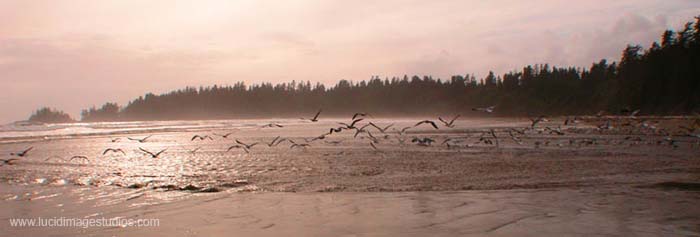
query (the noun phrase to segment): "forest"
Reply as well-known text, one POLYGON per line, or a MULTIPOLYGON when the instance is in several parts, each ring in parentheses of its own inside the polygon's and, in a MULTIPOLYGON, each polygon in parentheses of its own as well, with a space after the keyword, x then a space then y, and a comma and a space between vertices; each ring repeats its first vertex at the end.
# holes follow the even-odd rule
POLYGON ((149 93, 133 100, 123 107, 113 102, 82 111, 82 121, 213 119, 267 117, 290 117, 309 116, 321 108, 325 116, 345 115, 357 112, 366 112, 379 116, 412 116, 453 114, 476 115, 472 108, 476 107, 495 106, 494 116, 518 116, 535 114, 556 115, 594 114, 602 109, 614 114, 625 109, 639 109, 641 114, 670 115, 698 112, 700 102, 700 17, 693 22, 689 22, 679 31, 665 30, 659 40, 646 49, 638 45, 628 45, 622 52, 618 62, 610 62, 603 60, 593 63, 589 68, 559 67, 544 64, 532 65, 500 75, 490 72, 486 77, 477 79, 473 74, 456 75, 446 80, 429 76, 409 76, 382 78, 375 76, 368 80, 356 82, 341 80, 331 87, 308 81, 295 81, 277 84, 266 83, 250 85, 240 81, 226 86, 190 87, 159 95, 149 93))

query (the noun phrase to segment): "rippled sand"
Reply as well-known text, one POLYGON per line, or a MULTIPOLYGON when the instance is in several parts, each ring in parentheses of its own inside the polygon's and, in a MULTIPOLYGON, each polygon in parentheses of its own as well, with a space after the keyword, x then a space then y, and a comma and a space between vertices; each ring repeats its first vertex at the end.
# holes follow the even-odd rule
MULTIPOLYGON (((374 150, 365 134, 353 139, 354 132, 347 131, 315 141, 306 149, 290 149, 290 142, 272 148, 263 144, 278 136, 301 142, 326 132, 342 120, 323 120, 317 123, 303 123, 293 120, 230 121, 209 126, 204 121, 195 126, 137 130, 110 130, 104 133, 94 129, 87 133, 4 138, 0 144, 0 154, 8 154, 31 146, 35 149, 14 164, 0 167, 0 180, 10 186, 3 186, 2 197, 15 210, 27 204, 27 215, 46 215, 54 212, 34 210, 51 202, 84 202, 104 210, 103 214, 116 215, 115 206, 132 215, 140 214, 165 218, 177 223, 209 213, 200 209, 226 207, 221 217, 211 217, 212 228, 173 227, 166 230, 185 235, 190 228, 199 233, 217 233, 216 230, 231 228, 250 234, 273 233, 259 230, 289 231, 302 235, 328 235, 334 233, 369 235, 429 234, 444 235, 480 234, 517 235, 519 229, 547 230, 541 225, 565 223, 545 234, 553 235, 622 234, 629 232, 653 235, 669 233, 697 235, 700 222, 697 209, 687 208, 686 202, 698 201, 696 190, 684 188, 668 190, 653 187, 665 182, 691 184, 700 182, 700 139, 688 136, 672 136, 673 143, 666 140, 668 136, 623 125, 625 120, 615 120, 615 129, 601 131, 595 127, 604 121, 589 119, 574 126, 562 126, 563 136, 548 132, 544 127, 558 127, 562 121, 554 119, 520 136, 521 144, 510 138, 508 128, 521 129, 530 125, 528 119, 463 119, 453 128, 434 129, 426 125, 410 130, 404 135, 369 130, 380 140, 374 150), (268 208, 275 205, 303 213, 311 225, 297 227, 291 213, 274 219, 276 212, 268 208), (247 153, 240 149, 225 151, 236 139, 248 143, 261 142, 247 153), (498 138, 496 144, 478 143, 482 134, 494 128, 498 138), (412 137, 429 137, 438 141, 430 147, 410 143, 412 137), (351 210, 334 206, 345 202, 366 210, 360 215, 353 215, 351 210), (168 148, 161 158, 152 158, 140 152, 139 148, 155 151, 168 148), (589 214, 584 203, 608 202, 614 200, 589 214), (127 154, 100 155, 105 148, 122 148, 127 154), (195 134, 212 136, 214 140, 190 141, 195 134), (285 128, 260 128, 268 122, 280 122, 285 128), (460 140, 450 148, 439 143, 448 138, 460 140), (145 144, 129 140, 124 137, 140 138, 153 135, 145 144), (589 225, 604 225, 600 232, 586 232, 589 225), (248 219, 244 217, 228 219, 225 215, 239 216, 238 211, 257 218, 248 219), (86 155, 91 160, 62 160, 76 155, 86 155), (614 224, 604 226, 607 218, 621 218, 614 224), (640 206, 629 204, 617 206, 627 201, 640 200, 640 206), (168 215, 174 207, 183 218, 168 215), (424 214, 419 207, 422 198, 426 200, 424 214), (154 208, 148 214, 136 207, 154 208), (341 203, 324 203, 317 200, 337 200, 341 203), (214 134, 233 133, 226 139, 214 134), (647 221, 658 226, 642 227, 647 221), (455 217, 476 215, 473 219, 455 217), (117 142, 110 142, 115 137, 123 138, 117 142), (201 147, 195 154, 188 151, 201 147), (683 210, 674 215, 670 210, 683 210), (330 227, 314 228, 329 223, 330 227), (618 228, 633 225, 626 230, 618 228)), ((413 125, 418 119, 369 119, 380 126, 394 123, 396 128, 413 125)), ((663 119, 657 126, 675 132, 677 125, 687 122, 682 119, 663 119)), ((67 212, 82 215, 84 210, 62 206, 67 212)), ((18 212, 3 212, 2 218, 16 216, 18 212)))

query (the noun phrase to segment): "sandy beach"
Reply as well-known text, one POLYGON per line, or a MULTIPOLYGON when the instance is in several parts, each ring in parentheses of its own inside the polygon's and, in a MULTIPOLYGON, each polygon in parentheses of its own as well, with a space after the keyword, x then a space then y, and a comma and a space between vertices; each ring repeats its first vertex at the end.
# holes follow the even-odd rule
MULTIPOLYGON (((416 127, 403 134, 393 130, 373 131, 372 137, 348 131, 312 141, 305 141, 324 133, 343 119, 310 123, 288 120, 209 121, 160 124, 96 125, 25 132, 5 133, 1 140, 0 153, 7 154, 34 146, 29 155, 0 168, 2 204, 0 235, 105 236, 206 236, 228 234, 239 236, 277 236, 283 234, 298 236, 461 236, 467 235, 518 236, 700 236, 700 210, 695 204, 699 199, 700 146, 696 137, 661 134, 667 131, 678 135, 677 125, 691 122, 683 118, 657 118, 656 130, 646 130, 630 125, 628 119, 616 119, 612 129, 598 129, 603 120, 590 118, 573 125, 562 126, 562 118, 553 118, 531 130, 528 119, 463 119, 453 128, 416 127), (60 228, 11 226, 10 219, 48 217, 71 218, 154 218, 160 220, 159 227, 118 227, 60 228), (305 148, 290 148, 292 142, 270 147, 264 145, 278 136, 311 145, 305 148), (243 149, 226 150, 237 140, 248 144, 260 142, 246 153, 243 149), (412 138, 432 138, 436 143, 423 146, 411 142, 412 138), (153 151, 167 149, 160 158, 151 158, 138 148, 153 151), (126 153, 101 155, 107 147, 123 149, 126 153), (283 124, 284 128, 262 128, 270 122, 283 124), (194 135, 209 135, 212 139, 192 140, 194 135), (127 138, 141 138, 152 135, 145 143, 127 138), (89 160, 69 158, 77 155, 86 156, 89 160), (376 150, 368 143, 376 138, 376 150), (496 138, 487 137, 493 129, 496 138), (514 131, 525 131, 520 135, 512 135, 514 131)), ((375 124, 398 128, 414 125, 416 119, 372 119, 375 124)))

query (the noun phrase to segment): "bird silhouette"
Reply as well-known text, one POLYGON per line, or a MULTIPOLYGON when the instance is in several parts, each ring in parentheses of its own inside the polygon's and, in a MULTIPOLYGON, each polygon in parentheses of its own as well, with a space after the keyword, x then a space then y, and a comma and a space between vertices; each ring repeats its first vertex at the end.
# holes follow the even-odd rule
POLYGON ((368 114, 370 113, 356 113, 352 116, 352 120, 354 120, 359 116, 363 117, 370 116, 372 116, 368 114))
POLYGON ((12 165, 15 163, 13 162, 19 159, 11 158, 9 159, 0 159, 0 161, 3 163, 0 163, 0 166, 8 165, 12 165))
POLYGON ((249 149, 242 145, 238 144, 234 145, 233 145, 229 147, 228 146, 227 152, 233 149, 242 149, 247 153, 249 153, 249 149))
POLYGON ((223 134, 218 134, 214 133, 214 135, 219 136, 221 136, 223 138, 227 138, 234 133, 231 132, 229 133, 228 133, 221 135, 223 134))
POLYGON ((280 140, 280 136, 277 136, 277 137, 273 139, 270 143, 266 144, 270 147, 272 147, 278 145, 286 140, 285 138, 281 138, 280 140))
POLYGON ((368 124, 374 127, 382 133, 385 133, 386 131, 387 130, 393 126, 395 125, 393 123, 383 128, 378 126, 375 124, 371 122, 368 124))
MULTIPOLYGON (((317 122, 318 120, 318 118, 320 114, 322 111, 323 110, 319 110, 315 115, 313 118, 309 119, 308 120, 312 122, 317 122)), ((307 120, 308 119, 300 118, 303 120, 307 120)))
POLYGON ((419 126, 423 124, 429 124, 436 129, 439 129, 435 122, 430 120, 425 120, 421 121, 415 124, 413 127, 415 127, 419 126))
POLYGON ((160 151, 156 153, 153 153, 143 148, 139 147, 139 151, 140 150, 145 153, 146 153, 152 157, 153 158, 157 158, 163 153, 167 150, 167 148, 160 151))
POLYGON ((207 135, 202 136, 200 135, 194 135, 191 139, 191 141, 195 141, 193 140, 198 139, 201 141, 207 139, 212 140, 214 139, 207 135))
POLYGON ((28 152, 32 150, 33 148, 34 147, 30 147, 20 152, 14 153, 10 153, 11 157, 12 156, 24 157, 28 155, 28 152))
POLYGON ((453 119, 448 122, 442 118, 440 117, 437 118, 447 127, 452 128, 454 127, 454 123, 456 119, 457 119, 462 115, 457 115, 457 116, 453 118, 453 119))
POLYGON ((139 143, 143 143, 147 141, 147 139, 148 139, 153 135, 148 135, 150 136, 147 136, 143 138, 140 139, 136 138, 132 138, 128 137, 128 139, 134 141, 138 141, 139 143))
POLYGON ((75 156, 73 156, 68 160, 71 161, 75 159, 81 159, 85 160, 89 162, 90 161, 88 157, 79 155, 75 156))
POLYGON ((122 149, 118 149, 108 148, 103 151, 102 155, 105 155, 110 152, 118 153, 122 153, 123 155, 127 155, 126 154, 122 149))
POLYGON ((280 128, 284 127, 284 126, 277 123, 268 123, 270 124, 263 125, 262 128, 271 128, 275 127, 280 128))
POLYGON ((350 124, 342 123, 343 122, 337 123, 344 126, 345 126, 346 129, 353 129, 357 128, 354 126, 359 122, 365 119, 361 118, 359 119, 354 119, 350 124))
POLYGON ((479 111, 483 112, 490 113, 494 112, 495 108, 495 106, 488 106, 490 107, 480 108, 474 108, 471 110, 475 111, 479 111))
POLYGON ((247 144, 240 141, 236 139, 235 141, 239 144, 245 146, 245 148, 249 150, 254 146, 260 143, 256 142, 251 144, 247 144))

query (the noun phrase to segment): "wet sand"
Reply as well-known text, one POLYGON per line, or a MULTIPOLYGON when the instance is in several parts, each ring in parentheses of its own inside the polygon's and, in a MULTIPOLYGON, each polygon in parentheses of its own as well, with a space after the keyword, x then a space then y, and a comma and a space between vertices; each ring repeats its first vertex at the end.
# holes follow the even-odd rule
MULTIPOLYGON (((373 149, 368 135, 345 131, 313 142, 305 149, 290 148, 290 142, 272 148, 263 144, 278 136, 300 142, 326 132, 340 120, 327 120, 315 123, 281 120, 248 121, 231 128, 201 126, 196 128, 105 134, 96 133, 39 138, 5 139, 0 144, 0 153, 5 154, 34 146, 32 153, 14 164, 0 167, 3 209, 0 235, 47 234, 48 228, 6 228, 9 218, 65 215, 77 217, 93 216, 118 217, 138 216, 162 219, 158 234, 170 236, 204 236, 239 233, 243 236, 288 234, 308 236, 386 236, 391 235, 438 236, 491 235, 499 236, 626 235, 654 236, 673 235, 700 236, 700 212, 696 207, 698 190, 694 185, 700 182, 700 138, 684 135, 676 127, 693 121, 682 118, 655 118, 654 129, 638 128, 641 120, 589 118, 574 125, 562 126, 562 119, 552 119, 511 139, 509 130, 530 127, 528 119, 466 119, 458 121, 456 127, 436 130, 428 126, 411 129, 406 133, 372 131, 378 142, 373 149), (247 143, 261 142, 247 153, 241 149, 225 150, 237 140, 247 143), (145 156, 138 148, 156 151, 168 148, 160 159, 145 156), (437 140, 430 147, 411 143, 413 137, 437 140), (75 155, 87 155, 91 161, 46 159, 53 156, 68 158, 75 155), (122 148, 127 154, 100 155, 106 147, 122 148), (491 144, 481 141, 492 128, 497 133, 491 144), (285 128, 259 128, 267 122, 281 122, 285 128), (214 140, 190 141, 194 134, 213 136, 214 140), (146 143, 125 139, 154 135, 146 143), (612 129, 597 129, 608 120, 613 120, 612 129), (560 128, 562 135, 545 128, 560 128), (214 136, 230 132, 230 138, 214 136), (440 143, 451 138, 450 147, 440 143), (117 143, 109 141, 115 137, 122 137, 117 143), (188 151, 200 147, 196 154, 188 151)), ((60 236, 85 235, 154 235, 153 228, 126 228, 50 229, 50 233, 60 236)), ((413 125, 417 119, 370 119, 383 127, 394 122, 396 128, 413 125)))
POLYGON ((24 199, 5 201, 0 216, 0 236, 130 236, 346 236, 641 236, 696 236, 700 234, 700 208, 697 204, 700 192, 651 188, 612 187, 569 189, 548 189, 436 192, 372 192, 300 193, 232 193, 200 194, 173 202, 142 206, 126 201, 111 205, 100 204, 101 198, 85 200, 66 190, 73 187, 54 187, 44 192, 61 194, 40 202, 24 199), (27 228, 9 227, 6 219, 20 217, 40 217, 62 216, 70 218, 157 218, 161 222, 159 227, 129 227, 53 228, 43 227, 27 228))

